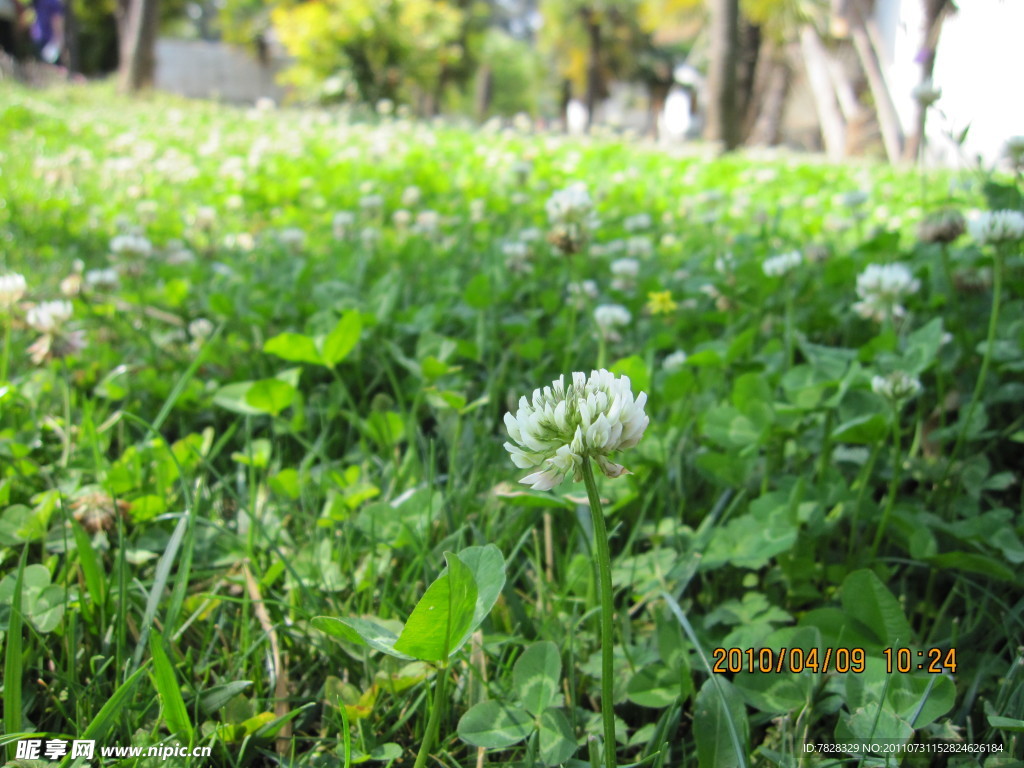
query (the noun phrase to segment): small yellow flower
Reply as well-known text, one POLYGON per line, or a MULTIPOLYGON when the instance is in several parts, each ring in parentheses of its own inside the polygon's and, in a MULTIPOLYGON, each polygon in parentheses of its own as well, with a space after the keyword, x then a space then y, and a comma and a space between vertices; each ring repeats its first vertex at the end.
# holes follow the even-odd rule
POLYGON ((671 291, 668 290, 664 291, 654 291, 648 293, 647 309, 653 315, 670 314, 677 309, 677 304, 672 298, 671 291))

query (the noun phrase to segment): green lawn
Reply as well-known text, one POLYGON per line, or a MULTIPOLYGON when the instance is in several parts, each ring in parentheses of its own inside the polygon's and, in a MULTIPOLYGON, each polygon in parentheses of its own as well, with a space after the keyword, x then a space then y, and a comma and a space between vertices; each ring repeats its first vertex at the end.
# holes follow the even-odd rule
POLYGON ((126 102, 102 87, 38 92, 4 84, 0 89, 0 628, 4 652, 3 733, 13 760, 18 740, 93 739, 100 746, 210 747, 210 757, 95 758, 89 765, 331 766, 357 764, 460 766, 599 765, 604 734, 601 705, 611 691, 618 766, 886 766, 857 743, 908 745, 902 765, 998 766, 1024 759, 1024 626, 1021 459, 1024 454, 1024 299, 1021 178, 826 163, 793 155, 713 157, 700 148, 671 152, 606 136, 583 140, 293 110, 253 111, 160 98, 126 102), (534 489, 517 481, 555 466, 549 460, 572 436, 530 421, 538 440, 519 469, 511 460, 526 438, 506 426, 536 389, 608 368, 650 421, 639 442, 603 436, 617 479, 595 474, 603 515, 592 519, 584 476, 599 437, 587 433, 574 461, 534 489), (603 611, 598 546, 601 520, 607 525, 614 613, 603 611), (829 763, 807 757, 810 743, 842 745, 829 763))

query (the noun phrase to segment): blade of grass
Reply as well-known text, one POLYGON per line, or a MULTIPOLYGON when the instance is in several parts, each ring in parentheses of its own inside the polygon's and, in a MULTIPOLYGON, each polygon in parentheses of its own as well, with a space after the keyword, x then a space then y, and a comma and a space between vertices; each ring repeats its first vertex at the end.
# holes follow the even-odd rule
POLYGON ((150 633, 149 643, 153 661, 153 681, 160 698, 163 717, 171 731, 191 744, 194 737, 193 729, 190 723, 176 674, 168 656, 163 647, 163 639, 159 632, 155 630, 150 633))
MULTIPOLYGON (((79 735, 78 739, 98 741, 102 740, 119 715, 126 709, 127 701, 136 685, 146 671, 149 663, 148 661, 125 680, 104 704, 84 731, 79 735)), ((82 757, 72 759, 69 755, 59 764, 58 768, 74 768, 82 764, 87 759, 82 757)))
POLYGON ((700 657, 721 701, 726 725, 737 759, 739 768, 746 768, 747 763, 741 745, 736 724, 733 720, 729 703, 691 625, 676 600, 670 595, 664 591, 660 594, 675 616, 700 657))
POLYGON ((106 597, 104 586, 105 582, 94 550, 88 535, 82 526, 77 521, 71 520, 71 526, 75 541, 79 564, 82 570, 90 600, 82 601, 84 612, 90 617, 94 624, 102 624, 105 611, 106 597))
MULTIPOLYGON (((19 561, 8 629, 6 636, 6 642, 4 666, 4 731, 10 735, 21 731, 23 706, 22 695, 23 626, 22 605, 22 596, 27 550, 27 546, 22 549, 19 561)), ((16 757, 12 750, 9 755, 12 760, 16 757)))

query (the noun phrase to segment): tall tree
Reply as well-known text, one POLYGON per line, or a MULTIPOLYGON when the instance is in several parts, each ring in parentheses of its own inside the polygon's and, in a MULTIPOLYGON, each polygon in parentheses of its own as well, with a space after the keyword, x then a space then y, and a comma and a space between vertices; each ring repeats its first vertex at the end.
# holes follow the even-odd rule
POLYGON ((119 69, 119 86, 122 91, 131 93, 150 87, 154 84, 156 66, 155 51, 156 39, 160 16, 160 0, 118 0, 118 23, 120 62, 119 69))
POLYGON ((741 140, 741 119, 737 89, 740 34, 739 0, 709 0, 710 22, 709 35, 708 104, 704 138, 714 141, 721 141, 727 152, 739 147, 741 140))
POLYGON ((446 80, 453 79, 460 72, 459 63, 465 54, 463 43, 471 36, 464 30, 468 17, 457 4, 440 0, 313 0, 274 7, 271 16, 275 30, 296 64, 287 73, 294 85, 315 94, 328 77, 347 78, 361 100, 373 104, 381 99, 418 102, 425 112, 432 111, 446 80))

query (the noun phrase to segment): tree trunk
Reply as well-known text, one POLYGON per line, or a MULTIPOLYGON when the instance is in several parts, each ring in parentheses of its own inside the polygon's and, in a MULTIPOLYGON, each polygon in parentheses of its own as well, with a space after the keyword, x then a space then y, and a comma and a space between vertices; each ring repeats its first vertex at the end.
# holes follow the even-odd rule
POLYGON ((75 75, 81 72, 80 35, 79 25, 73 2, 67 2, 64 7, 64 43, 68 78, 72 79, 75 75))
POLYGON ((828 58, 822 42, 814 28, 806 24, 800 31, 800 44, 809 84, 817 111, 822 138, 826 153, 830 159, 839 160, 845 155, 845 137, 846 127, 836 99, 828 71, 828 58))
POLYGON ((119 86, 122 92, 133 93, 152 86, 154 82, 156 64, 155 55, 156 38, 159 19, 159 0, 118 0, 118 24, 120 59, 119 86))
POLYGON ((760 58, 759 74, 756 81, 754 95, 748 118, 749 128, 747 132, 749 144, 760 146, 775 146, 780 142, 782 121, 791 78, 791 70, 784 51, 772 43, 766 43, 760 58))
POLYGON ((600 24, 596 12, 590 8, 585 8, 582 12, 589 40, 589 55, 585 99, 585 105, 587 110, 586 129, 588 133, 594 121, 601 84, 601 61, 602 45, 600 24))
POLYGON ((870 37, 864 17, 858 13, 853 20, 850 31, 854 46, 862 65, 874 102, 880 130, 887 157, 891 163, 898 162, 902 154, 903 132, 890 91, 880 64, 876 49, 870 37))
MULTIPOLYGON (((946 14, 950 8, 950 0, 924 0, 925 14, 922 45, 923 59, 921 63, 921 84, 931 79, 933 74, 938 44, 946 14)), ((927 107, 917 103, 916 108, 915 130, 908 139, 904 151, 904 160, 913 161, 921 154, 924 141, 926 123, 927 107)))
POLYGON ((487 118, 488 113, 490 109, 493 97, 493 87, 494 79, 493 70, 490 64, 484 64, 481 68, 478 74, 475 93, 475 111, 478 122, 483 123, 487 118))
POLYGON ((648 135, 656 141, 660 139, 660 122, 671 87, 671 83, 655 82, 647 82, 648 106, 648 135))
POLYGON ((709 96, 705 129, 705 138, 712 141, 722 141, 725 151, 731 151, 740 145, 740 116, 737 89, 737 65, 739 50, 739 0, 710 0, 710 38, 708 86, 709 96))

